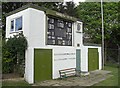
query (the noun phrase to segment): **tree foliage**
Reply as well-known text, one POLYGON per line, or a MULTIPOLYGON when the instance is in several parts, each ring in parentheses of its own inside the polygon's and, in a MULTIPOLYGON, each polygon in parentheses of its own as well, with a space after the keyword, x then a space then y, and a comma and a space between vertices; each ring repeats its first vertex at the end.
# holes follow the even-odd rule
POLYGON ((117 28, 119 27, 118 20, 118 3, 116 2, 112 3, 114 2, 110 3, 112 2, 106 2, 108 3, 103 3, 103 9, 104 7, 103 11, 104 9, 104 22, 105 36, 105 43, 110 44, 108 43, 112 43, 119 44, 120 47, 120 30, 117 28))
POLYGON ((21 64, 21 61, 26 58, 24 56, 25 51, 27 48, 27 41, 23 34, 24 33, 19 33, 18 35, 14 35, 14 37, 12 37, 8 38, 7 42, 6 43, 6 47, 7 47, 9 52, 14 55, 15 58, 18 59, 18 64, 21 64))
POLYGON ((13 62, 14 60, 14 59, 13 55, 9 52, 7 46, 6 48, 5 39, 6 38, 2 39, 2 71, 3 73, 7 73, 12 72, 12 70, 10 66, 12 65, 13 67, 15 66, 11 64, 15 62, 13 62))
MULTIPOLYGON (((102 37, 101 31, 102 32, 101 28, 102 30, 101 26, 102 22, 101 24, 101 3, 97 2, 80 2, 78 7, 79 11, 79 17, 82 21, 83 19, 84 25, 84 29, 85 33, 87 33, 91 35, 91 37, 92 41, 90 42, 97 43, 101 43, 102 41, 101 42, 102 38, 102 37)), ((106 44, 111 43, 109 42, 113 43, 112 42, 118 41, 117 37, 118 39, 120 32, 118 29, 118 3, 116 2, 104 2, 103 5, 104 22, 105 38, 105 42, 106 44), (111 42, 111 37, 114 40, 111 42)))
POLYGON ((21 65, 23 60, 25 60, 25 50, 27 49, 28 43, 27 45, 27 40, 24 36, 23 33, 19 33, 18 35, 14 35, 13 37, 8 38, 6 42, 3 41, 3 49, 2 47, 3 51, 2 49, 3 53, 2 61, 3 65, 3 73, 13 72, 13 69, 16 69, 13 67, 20 66, 21 65))
POLYGON ((63 3, 58 3, 58 11, 65 14, 75 17, 78 17, 78 10, 76 5, 75 7, 75 3, 71 1, 70 2, 66 2, 63 6, 63 3))
POLYGON ((84 30, 84 32, 90 35, 92 39, 91 43, 92 42, 97 43, 101 43, 101 13, 100 15, 101 12, 100 3, 88 2, 83 2, 79 3, 78 10, 79 8, 79 14, 78 12, 79 16, 79 19, 83 20, 84 30))

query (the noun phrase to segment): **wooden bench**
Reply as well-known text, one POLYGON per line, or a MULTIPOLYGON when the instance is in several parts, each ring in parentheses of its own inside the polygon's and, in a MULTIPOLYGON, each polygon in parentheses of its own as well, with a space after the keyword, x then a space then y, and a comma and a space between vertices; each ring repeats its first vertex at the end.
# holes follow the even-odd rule
POLYGON ((64 78, 64 79, 69 76, 80 76, 81 71, 80 70, 76 70, 76 68, 71 68, 67 69, 59 70, 60 78, 60 79, 64 78))

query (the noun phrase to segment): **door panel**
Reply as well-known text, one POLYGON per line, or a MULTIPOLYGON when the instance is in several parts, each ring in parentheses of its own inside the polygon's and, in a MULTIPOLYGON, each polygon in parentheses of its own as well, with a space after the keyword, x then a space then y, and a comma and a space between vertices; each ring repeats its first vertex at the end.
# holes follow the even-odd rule
POLYGON ((35 51, 34 56, 34 78, 35 82, 41 81, 45 80, 52 79, 52 50, 48 49, 35 49, 34 53, 35 51))
POLYGON ((81 56, 80 53, 81 55, 80 49, 77 49, 76 52, 76 68, 77 70, 81 70, 80 61, 81 57, 80 59, 81 56))
POLYGON ((99 69, 99 57, 98 48, 88 48, 88 71, 92 71, 98 69, 99 69))

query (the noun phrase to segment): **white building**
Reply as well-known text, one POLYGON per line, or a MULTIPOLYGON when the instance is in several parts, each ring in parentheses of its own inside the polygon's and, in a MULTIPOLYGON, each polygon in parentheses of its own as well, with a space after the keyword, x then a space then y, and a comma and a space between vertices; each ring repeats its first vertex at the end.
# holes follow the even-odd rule
POLYGON ((7 38, 16 34, 22 31, 28 42, 28 48, 26 52, 25 67, 25 74, 24 76, 26 81, 31 84, 37 81, 40 81, 50 79, 55 79, 60 77, 59 72, 59 70, 69 68, 77 68, 81 70, 82 71, 87 72, 98 69, 101 70, 102 68, 101 46, 95 45, 87 45, 83 44, 83 23, 75 18, 64 14, 59 13, 54 11, 39 7, 35 5, 30 4, 16 10, 7 14, 9 15, 6 18, 6 38, 7 38))

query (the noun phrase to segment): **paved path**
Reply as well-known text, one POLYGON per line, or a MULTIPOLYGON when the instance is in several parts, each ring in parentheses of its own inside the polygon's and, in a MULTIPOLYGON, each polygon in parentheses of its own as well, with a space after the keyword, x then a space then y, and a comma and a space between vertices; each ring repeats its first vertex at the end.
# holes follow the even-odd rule
POLYGON ((70 77, 65 80, 57 80, 59 79, 54 80, 50 80, 44 81, 37 83, 36 83, 32 86, 90 86, 104 80, 108 78, 114 76, 107 73, 110 73, 110 71, 97 70, 95 71, 90 72, 90 74, 86 76, 76 77, 70 77))
POLYGON ((12 82, 20 81, 24 81, 24 78, 12 78, 8 79, 2 79, 2 81, 14 81, 12 82))

